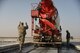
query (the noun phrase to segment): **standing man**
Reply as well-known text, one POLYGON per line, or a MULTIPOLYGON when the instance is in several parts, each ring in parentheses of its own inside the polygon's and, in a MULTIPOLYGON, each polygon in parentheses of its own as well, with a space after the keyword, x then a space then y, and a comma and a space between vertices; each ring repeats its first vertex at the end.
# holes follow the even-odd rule
POLYGON ((67 29, 66 32, 66 34, 67 46, 69 48, 70 37, 70 33, 67 29))
POLYGON ((25 39, 26 31, 27 28, 28 30, 28 26, 26 22, 25 25, 26 25, 25 27, 23 22, 20 22, 18 26, 19 38, 18 37, 19 43, 20 51, 22 51, 22 47, 24 43, 25 39))

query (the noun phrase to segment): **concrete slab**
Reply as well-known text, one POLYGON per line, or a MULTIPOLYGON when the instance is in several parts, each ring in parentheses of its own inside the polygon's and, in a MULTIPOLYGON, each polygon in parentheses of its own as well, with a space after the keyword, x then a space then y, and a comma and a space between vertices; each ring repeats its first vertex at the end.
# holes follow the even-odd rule
POLYGON ((71 44, 78 50, 80 50, 80 42, 72 42, 71 44))
POLYGON ((80 50, 80 45, 77 45, 75 46, 77 50, 80 50))
POLYGON ((57 49, 46 47, 41 47, 37 48, 37 49, 30 52, 31 53, 57 53, 57 49))

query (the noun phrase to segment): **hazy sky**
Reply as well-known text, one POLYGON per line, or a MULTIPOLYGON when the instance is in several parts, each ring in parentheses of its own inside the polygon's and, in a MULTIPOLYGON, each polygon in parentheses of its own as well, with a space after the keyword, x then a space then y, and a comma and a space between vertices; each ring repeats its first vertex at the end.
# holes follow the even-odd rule
MULTIPOLYGON (((18 36, 18 34, 17 27, 19 23, 19 21, 27 22, 29 26, 29 29, 27 31, 27 36, 31 36, 31 10, 32 6, 31 8, 31 3, 39 3, 40 0, 0 0, 0 37, 3 37, 1 36, 6 37, 6 36, 13 37, 18 36)), ((61 36, 65 37, 66 33, 66 30, 69 30, 72 36, 76 37, 80 37, 79 34, 80 36, 80 12, 79 8, 80 10, 79 6, 79 2, 78 4, 77 0, 53 0, 55 5, 58 10, 60 19, 60 23, 62 27, 62 31, 63 35, 61 36)))

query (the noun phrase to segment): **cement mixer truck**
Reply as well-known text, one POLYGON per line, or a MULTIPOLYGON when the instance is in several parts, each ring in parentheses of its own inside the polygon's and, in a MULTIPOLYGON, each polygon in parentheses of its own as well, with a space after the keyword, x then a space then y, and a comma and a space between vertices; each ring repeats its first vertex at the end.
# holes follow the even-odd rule
POLYGON ((62 35, 61 37, 62 33, 61 32, 60 19, 58 15, 58 11, 56 7, 55 8, 54 4, 52 0, 41 0, 37 6, 36 8, 31 10, 32 24, 32 30, 31 28, 32 32, 33 40, 35 44, 61 44, 62 42, 62 35))

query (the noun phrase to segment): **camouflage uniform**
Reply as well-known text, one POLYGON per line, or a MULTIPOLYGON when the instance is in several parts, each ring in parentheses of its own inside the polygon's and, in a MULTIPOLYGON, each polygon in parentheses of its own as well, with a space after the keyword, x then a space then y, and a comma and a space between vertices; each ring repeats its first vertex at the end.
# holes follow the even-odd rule
POLYGON ((24 25, 25 24, 20 22, 20 24, 18 26, 19 38, 18 38, 20 46, 20 50, 22 50, 22 45, 24 44, 26 32, 26 28, 27 30, 28 28, 27 22, 25 27, 24 25))

